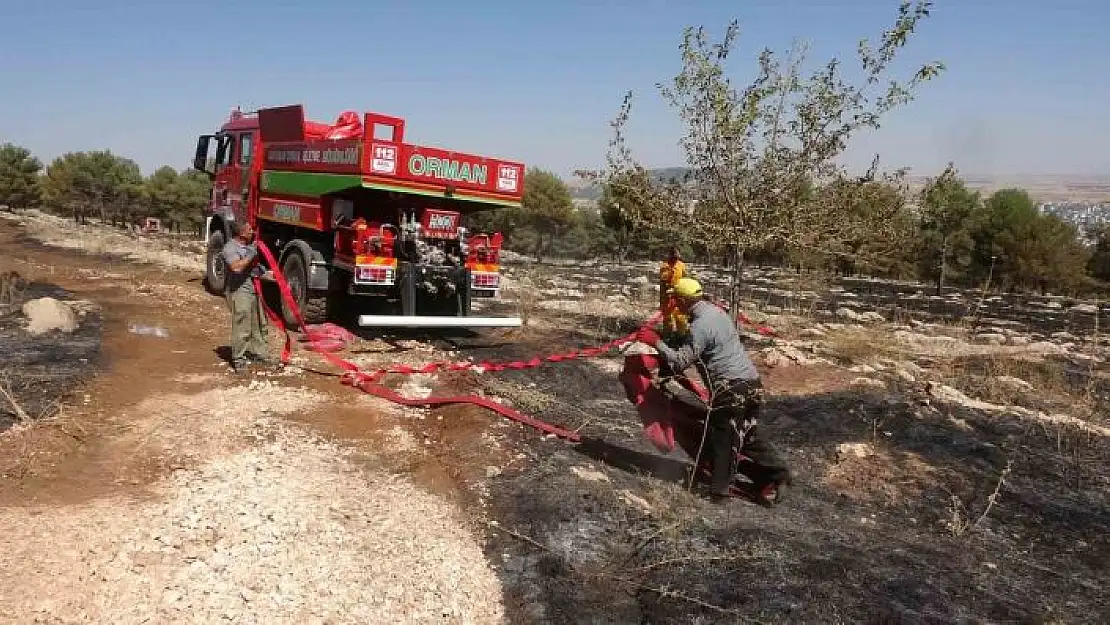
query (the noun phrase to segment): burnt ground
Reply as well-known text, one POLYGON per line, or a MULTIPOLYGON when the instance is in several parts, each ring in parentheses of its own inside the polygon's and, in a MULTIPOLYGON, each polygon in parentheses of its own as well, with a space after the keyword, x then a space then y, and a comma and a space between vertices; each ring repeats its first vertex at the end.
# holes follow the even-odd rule
MULTIPOLYGON (((685 491, 686 458, 678 451, 665 457, 647 443, 617 381, 590 362, 578 361, 527 371, 508 372, 484 385, 537 417, 581 429, 585 442, 577 446, 538 439, 532 432, 518 432, 517 440, 529 458, 491 480, 493 515, 502 528, 492 532, 487 555, 500 566, 516 623, 543 623, 840 622, 947 623, 1100 623, 1110 614, 1110 593, 1103 588, 1110 564, 1107 440, 1062 428, 1048 429, 963 408, 936 410, 916 400, 913 387, 883 396, 848 389, 844 375, 819 367, 772 371, 766 376, 772 393, 762 421, 795 471, 796 481, 786 500, 770 511, 740 500, 719 507, 685 491), (876 455, 869 459, 837 458, 838 444, 864 442, 876 455), (1009 462, 1011 468, 990 511, 980 519, 1009 462)), ((521 357, 553 345, 554 336, 501 351, 501 357, 521 357)))
MULTIPOLYGON (((21 313, 22 303, 36 298, 49 297, 62 301, 74 300, 73 294, 53 284, 35 281, 16 290, 16 300, 0 307, 0 384, 4 384, 24 413, 34 419, 54 414, 58 408, 58 398, 65 395, 95 372, 100 363, 101 322, 98 311, 90 310, 80 317, 77 329, 70 333, 54 331, 35 337, 23 329, 27 319, 21 313)), ((0 397, 0 432, 10 427, 18 421, 16 411, 6 399, 0 397)))
MULTIPOLYGON (((610 358, 487 375, 441 375, 433 386, 437 394, 478 388, 507 399, 530 415, 580 430, 587 442, 572 446, 469 406, 450 406, 407 417, 401 423, 427 450, 401 458, 391 469, 458 503, 485 537, 487 558, 499 570, 512 623, 1103 623, 1110 609, 1105 583, 1110 562, 1107 439, 1064 426, 1039 424, 960 407, 925 405, 916 387, 894 387, 881 394, 861 392, 848 384, 856 375, 821 365, 763 369, 770 396, 762 423, 795 471, 795 485, 782 505, 770 511, 740 500, 718 507, 684 490, 685 458, 678 452, 664 457, 648 444, 617 380, 610 358), (858 443, 862 455, 843 454, 843 443, 858 443), (996 487, 999 498, 984 515, 996 487)), ((203 298, 197 277, 97 258, 102 284, 88 282, 81 271, 93 261, 77 253, 52 251, 17 239, 9 227, 0 223, 4 245, 32 266, 57 265, 65 287, 104 304, 105 356, 112 371, 86 385, 96 410, 86 420, 87 440, 116 426, 95 421, 159 388, 172 388, 181 375, 207 377, 220 370, 213 350, 226 331, 205 319, 223 308, 217 298, 203 298), (170 327, 170 339, 129 336, 125 326, 133 320, 170 327)), ((46 496, 70 482, 69 497, 90 497, 91 474, 108 471, 113 484, 146 482, 170 470, 154 462, 123 471, 91 441, 58 463, 36 465, 37 482, 3 484, 4 501, 46 496)), ((442 349, 457 347, 455 355, 508 361, 599 342, 584 332, 532 328, 516 332, 490 331, 433 341, 442 349)), ((329 392, 329 401, 302 419, 325 433, 381 445, 383 429, 398 421, 372 411, 329 378, 306 373, 292 381, 329 392)), ((597 320, 558 314, 556 326, 598 329, 597 320)), ((604 325, 614 335, 634 328, 638 319, 604 325)))

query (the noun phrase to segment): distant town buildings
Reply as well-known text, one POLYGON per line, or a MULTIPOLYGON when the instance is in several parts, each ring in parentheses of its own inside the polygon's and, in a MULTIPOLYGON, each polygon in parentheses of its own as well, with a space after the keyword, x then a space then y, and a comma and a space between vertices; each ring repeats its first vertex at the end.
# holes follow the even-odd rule
POLYGON ((572 198, 572 204, 577 211, 584 212, 590 212, 597 213, 599 210, 598 202, 594 199, 580 198, 572 198))
POLYGON ((1067 222, 1074 224, 1078 229, 1081 237, 1088 242, 1093 242, 1093 234, 1099 227, 1110 224, 1110 203, 1104 202, 1100 203, 1084 202, 1046 202, 1038 205, 1038 210, 1043 214, 1054 215, 1067 222))

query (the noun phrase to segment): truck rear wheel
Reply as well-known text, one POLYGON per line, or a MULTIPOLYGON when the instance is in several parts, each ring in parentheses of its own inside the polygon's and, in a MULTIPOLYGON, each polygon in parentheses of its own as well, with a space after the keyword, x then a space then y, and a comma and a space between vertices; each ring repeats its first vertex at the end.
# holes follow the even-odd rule
POLYGON ((217 230, 210 235, 207 245, 205 288, 213 295, 224 295, 227 274, 227 267, 222 254, 224 246, 226 242, 223 232, 217 230))
MULTIPOLYGON (((282 264, 282 271, 288 284, 294 300, 306 324, 317 324, 327 321, 327 296, 313 296, 308 287, 309 283, 308 264, 300 251, 294 249, 287 254, 282 264)), ((292 329, 300 329, 294 312, 286 300, 282 297, 282 316, 286 326, 292 329)))

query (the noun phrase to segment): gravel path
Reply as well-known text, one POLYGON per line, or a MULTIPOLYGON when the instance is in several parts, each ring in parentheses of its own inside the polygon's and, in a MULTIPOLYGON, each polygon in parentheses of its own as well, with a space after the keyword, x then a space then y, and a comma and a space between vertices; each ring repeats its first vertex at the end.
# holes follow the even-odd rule
POLYGON ((6 622, 135 624, 140 623, 500 623, 503 613, 500 583, 454 508, 403 479, 366 470, 351 457, 355 451, 314 436, 275 417, 320 401, 311 391, 257 384, 150 400, 135 408, 148 416, 120 440, 120 451, 141 445, 199 461, 155 485, 155 496, 147 499, 104 499, 65 508, 11 508, 0 511, 0 525, 7 530, 0 540, 0 618, 6 622))

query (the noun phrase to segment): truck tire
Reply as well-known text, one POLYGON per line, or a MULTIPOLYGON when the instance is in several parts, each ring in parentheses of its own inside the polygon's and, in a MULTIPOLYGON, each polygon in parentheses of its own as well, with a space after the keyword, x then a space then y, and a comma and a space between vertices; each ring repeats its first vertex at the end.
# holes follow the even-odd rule
POLYGON ((212 295, 224 295, 227 276, 227 267, 222 254, 223 248, 226 242, 223 232, 218 230, 209 236, 207 245, 205 287, 212 295))
MULTIPOLYGON (((314 296, 309 290, 308 264, 301 251, 294 249, 289 252, 282 263, 282 271, 288 284, 294 300, 301 313, 305 323, 310 325, 327 322, 327 296, 314 296)), ((282 314, 283 320, 288 328, 298 330, 300 326, 293 311, 286 300, 282 298, 282 314)))

